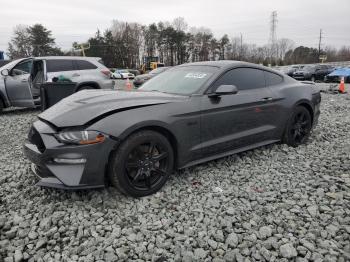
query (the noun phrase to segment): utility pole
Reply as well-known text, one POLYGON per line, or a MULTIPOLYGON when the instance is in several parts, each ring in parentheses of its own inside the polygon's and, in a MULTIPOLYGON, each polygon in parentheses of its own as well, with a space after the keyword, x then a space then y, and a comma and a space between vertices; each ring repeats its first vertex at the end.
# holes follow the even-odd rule
POLYGON ((243 45, 243 40, 242 33, 240 33, 240 60, 242 60, 243 45))
POLYGON ((270 23, 270 36, 269 40, 270 48, 270 62, 272 65, 272 62, 275 56, 276 48, 276 44, 277 38, 276 34, 277 22, 277 11, 273 11, 271 14, 270 23))
POLYGON ((318 54, 319 58, 321 54, 321 49, 322 35, 322 29, 320 29, 319 40, 318 54))

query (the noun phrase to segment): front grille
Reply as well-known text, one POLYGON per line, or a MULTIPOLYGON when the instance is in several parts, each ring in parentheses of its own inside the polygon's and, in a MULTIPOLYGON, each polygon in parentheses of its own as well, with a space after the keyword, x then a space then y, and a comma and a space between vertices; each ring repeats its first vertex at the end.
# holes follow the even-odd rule
POLYGON ((32 144, 36 145, 39 151, 42 152, 46 149, 42 139, 38 131, 33 127, 31 127, 31 128, 28 135, 28 139, 32 144))

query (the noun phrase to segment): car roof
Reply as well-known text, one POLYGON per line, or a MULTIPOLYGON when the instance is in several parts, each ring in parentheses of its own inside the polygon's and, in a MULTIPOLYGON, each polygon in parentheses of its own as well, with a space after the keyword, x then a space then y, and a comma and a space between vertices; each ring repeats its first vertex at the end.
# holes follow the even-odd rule
POLYGON ((245 64, 243 65, 250 64, 250 63, 243 62, 239 61, 231 60, 221 60, 217 61, 207 61, 199 62, 187 63, 179 66, 212 66, 222 68, 236 65, 245 64))
POLYGON ((56 59, 58 60, 63 59, 80 60, 99 60, 102 58, 98 57, 91 57, 75 56, 45 56, 41 57, 34 57, 34 59, 56 59))
POLYGON ((232 60, 221 60, 217 61, 208 61, 200 62, 188 63, 180 65, 179 67, 194 66, 210 66, 217 67, 221 69, 228 69, 234 67, 241 67, 239 66, 247 67, 251 67, 268 71, 282 75, 276 70, 272 69, 268 67, 257 64, 247 62, 232 60))

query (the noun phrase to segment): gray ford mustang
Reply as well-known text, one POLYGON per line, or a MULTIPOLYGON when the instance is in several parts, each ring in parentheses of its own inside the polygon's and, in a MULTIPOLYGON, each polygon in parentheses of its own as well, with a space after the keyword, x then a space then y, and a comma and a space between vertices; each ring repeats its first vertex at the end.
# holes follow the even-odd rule
POLYGON ((318 119, 321 96, 314 84, 298 82, 288 76, 259 65, 235 61, 217 61, 186 64, 175 67, 151 79, 136 91, 88 90, 77 93, 67 98, 40 114, 30 130, 24 149, 26 156, 34 163, 33 170, 40 178, 38 185, 43 186, 68 189, 80 189, 104 187, 107 181, 124 193, 137 197, 151 194, 159 190, 165 183, 172 171, 246 150, 281 141, 292 146, 297 146, 305 142, 318 119))

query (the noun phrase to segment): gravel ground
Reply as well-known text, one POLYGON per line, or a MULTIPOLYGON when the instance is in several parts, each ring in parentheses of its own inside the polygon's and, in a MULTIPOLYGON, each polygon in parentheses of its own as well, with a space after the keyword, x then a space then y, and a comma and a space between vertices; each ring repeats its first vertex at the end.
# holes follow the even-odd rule
POLYGON ((350 261, 350 95, 338 95, 322 94, 322 111, 319 124, 306 145, 294 148, 278 144, 247 152, 204 164, 176 173, 159 193, 139 199, 135 199, 121 195, 117 190, 110 188, 99 190, 72 192, 43 189, 34 186, 36 179, 30 172, 30 164, 23 156, 21 149, 29 127, 38 112, 34 110, 10 110, 0 114, 0 261, 145 261, 290 261, 350 261))

